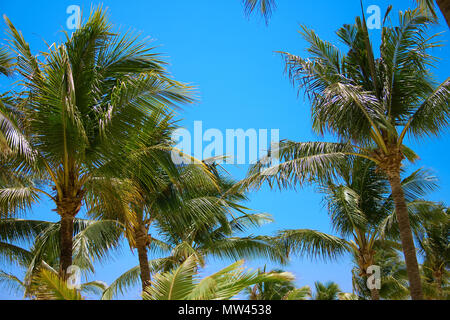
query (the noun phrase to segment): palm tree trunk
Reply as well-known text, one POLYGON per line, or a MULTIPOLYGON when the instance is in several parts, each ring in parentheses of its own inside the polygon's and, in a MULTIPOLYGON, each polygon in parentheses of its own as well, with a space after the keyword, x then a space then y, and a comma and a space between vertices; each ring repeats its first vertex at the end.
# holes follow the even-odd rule
POLYGON ((436 0, 436 2, 440 9, 443 15, 444 16, 449 27, 450 29, 450 1, 448 0, 436 0))
POLYGON ((370 292, 371 292, 371 296, 372 300, 380 300, 379 291, 378 289, 371 289, 370 292))
POLYGON ((142 286, 142 290, 146 290, 145 289, 150 283, 151 279, 150 275, 150 271, 148 261, 147 248, 145 247, 138 246, 137 248, 139 261, 140 269, 140 275, 142 286))
POLYGON ((73 232, 74 220, 73 216, 67 214, 61 215, 60 230, 60 269, 59 273, 62 278, 65 279, 67 278, 67 273, 66 275, 67 270, 72 264, 73 237, 73 232))
POLYGON ((149 237, 148 236, 147 231, 144 226, 135 231, 136 241, 136 247, 138 252, 138 256, 140 268, 140 277, 142 285, 142 290, 144 291, 146 287, 150 285, 151 279, 150 269, 149 267, 147 250, 149 237))
POLYGON ((400 167, 393 170, 388 170, 387 172, 391 187, 393 196, 398 224, 407 271, 410 287, 411 296, 413 300, 423 300, 421 281, 414 242, 413 239, 404 193, 401 183, 400 172, 400 167))
POLYGON ((438 298, 439 300, 444 299, 443 288, 442 283, 443 285, 442 277, 442 273, 439 269, 438 271, 433 272, 433 276, 435 285, 437 289, 438 294, 438 298))
POLYGON ((76 193, 76 196, 70 198, 62 196, 56 203, 57 206, 56 211, 61 216, 60 225, 60 265, 59 274, 63 279, 67 279, 67 270, 72 264, 73 238, 74 221, 75 217, 81 209, 84 191, 80 190, 76 193))

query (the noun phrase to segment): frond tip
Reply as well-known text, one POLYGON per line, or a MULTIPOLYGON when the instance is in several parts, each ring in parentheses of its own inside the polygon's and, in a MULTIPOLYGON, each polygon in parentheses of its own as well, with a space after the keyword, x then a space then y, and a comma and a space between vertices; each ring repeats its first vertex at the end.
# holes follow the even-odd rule
POLYGON ((243 0, 244 7, 244 11, 246 16, 249 16, 256 11, 259 11, 259 14, 263 16, 265 20, 265 21, 267 25, 269 21, 273 13, 273 12, 276 8, 276 0, 243 0))

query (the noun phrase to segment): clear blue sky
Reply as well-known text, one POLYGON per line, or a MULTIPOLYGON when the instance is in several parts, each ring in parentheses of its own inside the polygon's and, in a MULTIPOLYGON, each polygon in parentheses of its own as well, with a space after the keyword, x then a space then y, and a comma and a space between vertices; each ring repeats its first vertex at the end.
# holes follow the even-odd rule
MULTIPOLYGON (((332 41, 336 40, 335 30, 345 23, 353 23, 356 16, 360 14, 359 0, 336 1, 332 0, 279 0, 278 8, 268 26, 259 17, 245 18, 240 0, 183 0, 163 1, 159 0, 101 1, 14 1, 0 0, 0 13, 7 15, 22 32, 34 51, 45 50, 44 38, 48 44, 62 40, 61 30, 66 30, 66 8, 70 5, 80 5, 86 14, 91 7, 101 3, 108 7, 111 21, 125 30, 132 29, 151 37, 170 63, 170 71, 177 80, 188 82, 197 86, 200 100, 196 105, 186 108, 180 115, 184 126, 191 129, 195 120, 202 120, 204 128, 231 129, 280 129, 280 138, 301 141, 317 140, 311 130, 309 105, 296 91, 283 73, 284 67, 281 57, 274 51, 286 51, 305 56, 305 43, 297 32, 300 22, 314 28, 321 37, 332 41)), ((251 200, 246 205, 255 210, 272 214, 277 222, 260 229, 257 233, 268 234, 280 229, 309 228, 331 233, 328 217, 320 196, 310 187, 296 191, 271 191, 266 188, 250 195, 251 200)), ((345 256, 336 262, 325 263, 295 256, 289 265, 283 268, 296 274, 298 286, 308 285, 313 286, 314 281, 336 281, 346 292, 351 292, 351 259, 345 256)), ((421 166, 433 169, 441 181, 441 190, 429 196, 432 200, 449 202, 450 188, 450 171, 448 167, 450 137, 448 133, 437 139, 431 139, 418 144, 414 140, 410 143, 422 158, 414 167, 421 166)), ((122 254, 98 268, 93 279, 111 282, 120 274, 137 264, 137 255, 130 252, 125 242, 122 254)), ((445 47, 434 50, 434 54, 442 59, 438 64, 436 74, 441 82, 450 74, 450 46, 446 42, 445 47)), ((398 11, 414 5, 412 0, 391 1, 365 0, 365 6, 380 5, 383 15, 389 3, 395 2, 392 17, 396 17, 398 11)), ((51 203, 44 202, 35 208, 29 218, 55 221, 57 217, 51 203)), ((205 273, 215 270, 230 262, 210 260, 205 273)), ((237 179, 244 177, 247 166, 228 168, 237 179)), ((441 25, 433 27, 433 31, 445 31, 442 40, 450 40, 449 32, 441 17, 441 25)), ((121 298, 135 299, 139 297, 139 286, 121 298)), ((246 264, 254 268, 265 265, 266 261, 254 261, 246 264)), ((2 80, 0 84, 0 92, 7 91, 9 82, 2 80)), ((372 30, 374 39, 379 39, 379 30, 372 30)), ((4 45, 6 36, 2 33, 0 44, 4 45)), ((12 297, 0 291, 0 298, 12 297)), ((268 268, 275 267, 268 262, 268 268)), ((4 31, 3 20, 0 25, 4 31)))

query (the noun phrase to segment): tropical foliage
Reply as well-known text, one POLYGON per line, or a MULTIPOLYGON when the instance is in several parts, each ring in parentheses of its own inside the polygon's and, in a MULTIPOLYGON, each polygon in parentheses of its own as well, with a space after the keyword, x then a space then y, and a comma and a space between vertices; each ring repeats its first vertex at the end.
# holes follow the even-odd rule
POLYGON ((184 261, 181 265, 171 271, 155 275, 154 280, 143 294, 144 300, 227 300, 235 296, 245 288, 256 283, 285 280, 292 280, 293 276, 288 273, 261 273, 257 271, 245 271, 242 267, 244 261, 238 261, 211 275, 199 280, 196 270, 198 264, 193 255, 184 261))
MULTIPOLYGON (((296 288, 295 282, 291 280, 284 279, 279 281, 262 282, 258 283, 251 287, 246 288, 246 292, 248 296, 249 300, 304 300, 311 296, 311 291, 309 287, 305 286, 301 288, 296 288)), ((282 273, 285 271, 279 270, 274 270, 270 273, 282 273)), ((263 271, 259 270, 260 273, 265 273, 265 268, 263 271)))
POLYGON ((264 183, 282 188, 313 181, 325 181, 338 173, 340 162, 357 157, 373 161, 386 176, 390 184, 413 299, 423 299, 419 269, 406 202, 406 195, 402 188, 400 175, 404 161, 414 162, 418 157, 415 152, 404 144, 406 137, 422 138, 438 135, 448 127, 450 116, 450 77, 437 87, 429 68, 435 59, 427 52, 438 45, 434 36, 429 36, 427 32, 431 20, 416 10, 399 13, 400 26, 383 26, 381 37, 380 56, 376 60, 366 24, 358 17, 354 25, 345 25, 336 32, 340 40, 349 50, 345 54, 336 46, 319 38, 315 32, 303 26, 301 33, 309 45, 308 52, 311 57, 307 59, 285 52, 281 53, 285 59, 287 71, 292 82, 304 90, 312 105, 312 116, 313 130, 320 135, 328 133, 336 136, 340 142, 297 142, 285 141, 272 151, 281 163, 270 167, 270 161, 263 159, 251 168, 243 185, 257 187, 264 183))
MULTIPOLYGON (((167 63, 145 37, 131 32, 122 32, 109 22, 106 10, 96 7, 73 34, 65 33, 65 40, 37 54, 12 22, 5 16, 9 45, 0 49, 0 76, 18 78, 19 90, 0 94, 0 263, 0 288, 36 300, 63 300, 114 299, 139 284, 143 300, 226 300, 245 296, 251 300, 449 299, 449 207, 426 200, 427 195, 438 188, 437 179, 427 169, 409 170, 404 162, 413 162, 419 157, 406 144, 407 138, 422 138, 439 135, 448 128, 450 117, 450 78, 438 85, 430 71, 436 59, 428 52, 441 44, 427 31, 437 17, 434 1, 418 1, 420 8, 399 13, 398 26, 390 22, 388 9, 383 26, 379 51, 373 50, 364 15, 352 25, 345 25, 336 32, 346 51, 322 39, 314 31, 303 26, 301 33, 309 45, 307 58, 281 51, 290 79, 311 101, 313 130, 320 135, 331 134, 336 142, 297 142, 285 140, 252 166, 243 181, 236 181, 220 164, 221 155, 210 159, 197 159, 175 148, 172 136, 179 127, 177 113, 180 107, 195 101, 194 88, 172 78, 166 68, 167 63), (271 188, 286 189, 308 184, 314 185, 324 197, 333 233, 304 228, 281 230, 272 235, 253 233, 275 220, 270 214, 257 212, 246 206, 250 191, 266 184, 271 188), (315 281, 313 290, 308 286, 298 287, 293 274, 282 270, 246 269, 245 261, 258 259, 288 268, 291 257, 305 256, 333 261, 344 254, 353 257, 352 282, 353 292, 343 292, 337 283, 315 281), (109 284, 91 278, 100 276, 94 268, 120 256, 121 250, 126 245, 136 254, 136 265, 109 284), (33 220, 34 208, 48 200, 57 214, 54 222, 33 220), (209 275, 204 272, 211 259, 232 262, 226 267, 209 275), (374 265, 382 270, 380 288, 367 285, 374 265), (415 243, 423 263, 418 263, 415 243), (273 157, 278 157, 279 163, 272 166, 273 157)), ((276 0, 243 0, 246 16, 258 11, 268 22, 276 7, 276 0)), ((441 1, 435 1, 444 14, 449 10, 441 1)))
MULTIPOLYGON (((358 158, 352 161, 342 164, 340 168, 341 175, 339 180, 341 184, 329 181, 320 187, 327 205, 333 230, 338 236, 324 233, 316 230, 302 229, 284 230, 279 232, 279 238, 282 244, 288 251, 301 255, 307 255, 329 259, 334 259, 346 253, 352 255, 356 266, 352 271, 354 276, 360 277, 364 283, 371 274, 369 267, 379 265, 389 260, 386 256, 380 257, 381 253, 395 254, 396 249, 402 249, 397 243, 399 235, 392 196, 389 192, 388 182, 385 176, 377 172, 375 164, 369 160, 358 158)), ((422 170, 418 170, 402 181, 402 188, 407 195, 409 216, 413 226, 413 230, 418 232, 427 221, 438 221, 444 219, 443 215, 435 211, 435 204, 421 199, 427 191, 433 190, 437 186, 432 176, 422 170)), ((380 299, 380 292, 390 292, 386 287, 394 285, 401 287, 400 283, 394 283, 405 279, 393 277, 384 267, 384 275, 381 279, 382 286, 378 289, 374 288, 370 290, 372 299, 376 300, 380 299)))

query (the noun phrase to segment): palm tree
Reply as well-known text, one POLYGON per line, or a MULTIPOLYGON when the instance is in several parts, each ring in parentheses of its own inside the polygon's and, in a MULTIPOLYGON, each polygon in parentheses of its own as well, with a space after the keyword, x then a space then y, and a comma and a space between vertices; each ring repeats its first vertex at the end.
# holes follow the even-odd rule
MULTIPOLYGON (((261 239, 234 239, 234 242, 223 243, 224 239, 218 239, 228 231, 223 225, 228 223, 227 216, 232 215, 232 211, 243 212, 247 209, 237 203, 246 198, 240 190, 233 193, 224 193, 231 188, 233 182, 227 177, 221 176, 216 166, 207 161, 201 162, 184 154, 180 155, 194 161, 193 165, 176 165, 171 158, 174 151, 171 135, 175 127, 172 114, 153 112, 151 124, 144 127, 139 133, 138 140, 127 144, 125 150, 133 154, 123 173, 119 178, 130 183, 136 191, 129 203, 132 219, 125 218, 122 222, 126 227, 126 235, 131 247, 137 250, 139 263, 139 267, 125 273, 124 278, 139 273, 143 291, 151 282, 151 273, 155 271, 153 264, 149 263, 148 251, 162 246, 166 251, 170 248, 174 250, 179 247, 191 246, 200 253, 206 251, 198 243, 205 245, 209 228, 221 224, 223 229, 218 231, 215 239, 208 242, 209 249, 215 248, 220 253, 220 244, 230 246, 221 250, 230 252, 237 250, 252 252, 263 245, 261 239), (148 232, 154 227, 169 240, 171 244, 166 244, 148 232), (247 247, 243 246, 247 240, 247 247)), ((104 203, 99 202, 96 207, 91 208, 91 214, 109 216, 105 212, 104 203)), ((110 291, 116 292, 116 288, 124 280, 120 276, 117 281, 111 285, 110 291)), ((252 215, 248 220, 255 223, 266 218, 263 216, 252 215)), ((179 256, 175 258, 176 254, 172 254, 174 263, 180 263, 188 256, 179 256)), ((234 228, 240 228, 240 219, 233 222, 234 228)))
MULTIPOLYGON (((378 265, 379 260, 375 258, 379 250, 392 250, 397 247, 396 243, 398 232, 392 197, 389 193, 388 181, 384 175, 378 172, 375 163, 362 158, 358 158, 341 165, 339 182, 329 181, 321 186, 321 190, 325 195, 325 199, 333 228, 340 236, 334 236, 314 230, 305 229, 279 231, 279 237, 283 246, 290 251, 328 258, 332 259, 344 253, 350 253, 354 258, 358 271, 358 276, 367 279, 369 266, 378 265)), ((425 192, 433 190, 436 186, 434 181, 426 171, 418 170, 402 181, 402 185, 408 200, 408 209, 415 231, 424 219, 429 219, 434 215, 422 214, 423 208, 429 206, 433 208, 433 204, 417 199, 423 196, 425 192)), ((379 300, 380 296, 378 289, 371 289, 370 292, 373 300, 379 300)))
POLYGON ((185 86, 166 77, 163 63, 138 36, 127 33, 123 35, 114 32, 103 11, 99 8, 92 12, 87 22, 72 35, 68 35, 65 43, 51 47, 42 60, 33 55, 22 35, 5 16, 13 48, 16 54, 17 71, 21 76, 24 90, 17 98, 16 108, 26 129, 30 148, 25 156, 15 156, 6 163, 20 176, 31 175, 31 181, 39 180, 40 189, 36 183, 29 185, 16 185, 0 190, 0 200, 2 214, 14 215, 17 210, 25 210, 42 195, 49 197, 56 205, 56 210, 61 220, 60 238, 61 243, 60 262, 60 275, 66 277, 66 269, 72 264, 72 236, 74 219, 83 205, 92 206, 100 202, 112 209, 128 212, 127 202, 122 202, 123 197, 115 197, 119 193, 115 178, 129 160, 130 155, 123 156, 124 148, 131 139, 137 140, 136 135, 149 122, 153 112, 160 112, 179 103, 189 101, 185 86))
MULTIPOLYGON (((170 184, 174 181, 180 189, 184 190, 179 178, 179 170, 171 160, 171 145, 170 136, 173 130, 172 114, 163 112, 153 112, 151 116, 141 128, 135 138, 127 141, 124 148, 120 152, 119 157, 128 157, 129 161, 115 177, 116 184, 128 185, 135 191, 129 196, 118 195, 128 205, 130 212, 129 216, 111 208, 105 208, 105 204, 101 201, 90 207, 90 214, 103 219, 111 218, 119 220, 125 228, 124 232, 131 247, 137 249, 140 266, 140 273, 143 289, 150 283, 150 273, 147 255, 147 251, 155 240, 148 234, 153 222, 159 218, 157 198, 165 199, 170 184)), ((170 214, 167 210, 164 214, 170 214)))
POLYGON ((313 128, 318 134, 333 133, 340 139, 340 143, 314 142, 303 143, 283 142, 272 154, 278 153, 281 164, 272 167, 265 158, 251 168, 244 185, 258 186, 265 182, 272 186, 284 187, 321 178, 327 179, 336 172, 338 163, 348 157, 361 157, 372 161, 386 174, 391 187, 413 299, 422 299, 420 276, 404 192, 401 186, 400 173, 404 160, 414 161, 419 157, 409 148, 403 144, 407 135, 418 139, 428 136, 437 136, 448 126, 450 113, 450 77, 437 87, 428 67, 434 59, 426 51, 436 46, 433 37, 428 37, 426 32, 431 20, 416 10, 399 14, 399 27, 383 26, 379 58, 375 59, 366 25, 357 17, 355 25, 346 25, 336 32, 340 39, 349 49, 347 54, 342 53, 337 47, 319 38, 313 30, 302 27, 302 34, 310 46, 308 51, 312 57, 306 59, 287 53, 282 53, 286 60, 286 67, 293 82, 298 83, 300 88, 305 90, 312 103, 313 128))
POLYGON ((286 293, 286 295, 281 299, 284 300, 307 300, 311 298, 312 296, 311 292, 311 288, 308 286, 304 286, 300 288, 296 288, 286 293))
POLYGON ((213 274, 202 279, 199 279, 197 266, 199 262, 192 256, 187 259, 178 267, 172 271, 156 274, 151 284, 142 295, 145 300, 228 300, 241 292, 247 287, 257 283, 275 281, 290 281, 294 277, 289 273, 261 273, 257 271, 246 271, 243 267, 243 260, 236 262, 213 274))
MULTIPOLYGON (((300 288, 296 288, 294 280, 281 280, 279 281, 261 282, 254 285, 245 289, 249 300, 305 300, 311 296, 311 290, 309 286, 305 286, 300 288)), ((285 273, 285 271, 277 269, 278 270, 273 270, 269 273, 278 273, 280 274, 285 273)), ((265 274, 265 266, 263 270, 258 269, 258 273, 265 274)))
MULTIPOLYGON (((248 259, 262 257, 268 258, 274 261, 284 263, 285 259, 284 252, 280 251, 273 238, 265 236, 253 236, 239 237, 235 234, 245 232, 251 228, 272 221, 266 214, 246 214, 228 220, 201 222, 193 216, 193 222, 174 222, 168 214, 159 216, 153 223, 153 236, 148 236, 151 240, 144 250, 162 256, 145 262, 139 257, 139 265, 132 268, 121 275, 106 289, 103 295, 103 299, 109 300, 119 293, 123 293, 130 287, 134 285, 140 280, 144 290, 150 284, 142 281, 142 266, 143 264, 149 279, 151 274, 162 271, 167 272, 176 268, 191 256, 195 257, 199 268, 204 267, 208 257, 237 260, 244 258, 248 259)), ((205 206, 210 208, 216 214, 223 214, 224 206, 215 202, 211 205, 204 202, 205 197, 195 197, 190 200, 184 199, 184 208, 180 207, 178 210, 187 209, 193 212, 204 210, 205 206)), ((173 211, 173 219, 182 219, 186 217, 186 213, 173 211)))
MULTIPOLYGON (((271 282, 267 283, 263 282, 257 284, 252 287, 246 288, 246 292, 250 300, 281 300, 290 292, 296 288, 294 281, 281 281, 279 282, 271 282)), ((272 270, 271 273, 283 273, 283 270, 272 270)), ((257 271, 261 273, 265 273, 265 269, 257 271)))
POLYGON ((338 300, 339 296, 340 295, 338 294, 342 292, 339 286, 339 285, 331 281, 326 283, 325 284, 317 281, 316 283, 315 281, 315 293, 313 299, 316 300, 338 300))

